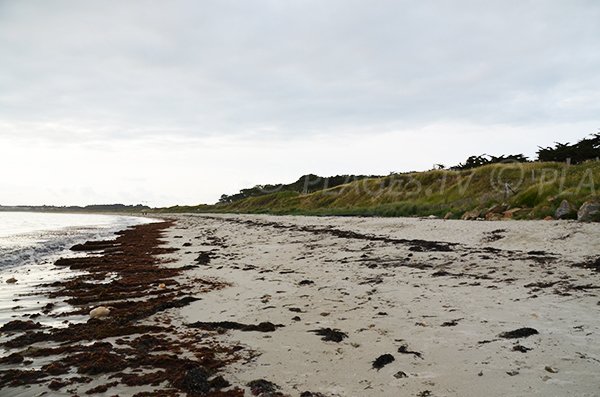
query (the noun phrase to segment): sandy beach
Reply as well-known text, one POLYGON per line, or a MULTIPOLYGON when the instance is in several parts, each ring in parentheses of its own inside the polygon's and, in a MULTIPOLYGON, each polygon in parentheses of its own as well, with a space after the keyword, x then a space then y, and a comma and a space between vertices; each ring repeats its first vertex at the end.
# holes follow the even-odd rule
POLYGON ((0 202, 0 397, 600 397, 600 7, 600 1, 271 1, 0 1, 0 202))
MULTIPOLYGON (((4 350, 0 382, 3 396, 40 395, 51 381, 64 380, 75 373, 90 379, 68 381, 50 395, 93 395, 146 396, 161 395, 366 396, 597 396, 600 386, 597 374, 600 369, 600 262, 600 225, 563 221, 510 221, 488 222, 398 218, 349 218, 245 215, 170 215, 171 222, 137 227, 160 238, 158 249, 134 233, 121 244, 121 251, 127 252, 126 243, 147 242, 149 247, 138 250, 136 262, 146 278, 120 295, 73 299, 76 284, 53 287, 71 291, 53 295, 57 300, 69 295, 75 311, 56 315, 87 327, 84 332, 113 323, 119 330, 93 336, 49 330, 3 330, 0 341, 4 350), (100 365, 92 370, 68 356, 73 352, 123 361, 115 368, 100 365), (101 304, 115 306, 113 314, 106 320, 86 320, 88 309, 101 304), (80 347, 31 355, 33 348, 68 345, 80 347), (57 358, 65 368, 54 376, 43 366, 57 358), (31 369, 39 372, 28 382, 13 382, 31 369), (200 386, 195 362, 208 369, 200 386)), ((99 258, 95 264, 73 266, 107 276, 99 258)), ((119 275, 119 266, 129 263, 121 255, 112 271, 119 275)), ((104 280, 110 291, 119 279, 122 275, 104 280)), ((108 249, 103 260, 109 264, 112 253, 108 249)))

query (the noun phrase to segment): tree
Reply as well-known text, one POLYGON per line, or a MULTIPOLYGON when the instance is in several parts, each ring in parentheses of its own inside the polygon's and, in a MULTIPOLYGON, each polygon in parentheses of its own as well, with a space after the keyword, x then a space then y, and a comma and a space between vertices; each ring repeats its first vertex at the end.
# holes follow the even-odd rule
POLYGON ((540 147, 537 152, 539 161, 564 162, 568 161, 570 159, 571 164, 577 164, 589 160, 600 158, 600 132, 592 135, 588 138, 585 138, 574 144, 555 142, 555 147, 540 147))
POLYGON ((463 163, 458 164, 458 165, 450 168, 453 170, 464 170, 471 169, 483 166, 483 165, 501 163, 527 162, 530 160, 522 154, 505 155, 497 156, 484 154, 477 156, 471 156, 463 163))

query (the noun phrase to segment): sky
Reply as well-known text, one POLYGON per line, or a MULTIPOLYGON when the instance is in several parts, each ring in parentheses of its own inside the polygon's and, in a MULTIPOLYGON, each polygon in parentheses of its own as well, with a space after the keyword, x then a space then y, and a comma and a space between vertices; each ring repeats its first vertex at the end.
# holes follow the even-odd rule
POLYGON ((434 164, 454 165, 475 154, 525 154, 534 159, 537 147, 576 141, 600 129, 600 0, 541 1, 515 0, 487 1, 285 0, 94 1, 0 0, 0 205, 82 205, 104 203, 146 204, 152 206, 213 203, 220 197, 257 184, 291 182, 302 175, 375 174, 431 169, 434 164))

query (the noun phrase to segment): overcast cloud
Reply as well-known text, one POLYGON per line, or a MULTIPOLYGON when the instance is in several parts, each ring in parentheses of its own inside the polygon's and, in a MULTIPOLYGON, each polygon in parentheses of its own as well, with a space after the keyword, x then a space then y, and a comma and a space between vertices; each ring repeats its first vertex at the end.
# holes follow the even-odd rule
POLYGON ((216 201, 220 195, 259 183, 294 181, 302 174, 375 173, 427 169, 435 163, 456 164, 472 154, 534 153, 537 145, 550 145, 554 141, 575 141, 600 128, 600 2, 596 1, 216 1, 0 1, 0 204, 80 204, 120 202, 156 205, 187 204, 216 201))

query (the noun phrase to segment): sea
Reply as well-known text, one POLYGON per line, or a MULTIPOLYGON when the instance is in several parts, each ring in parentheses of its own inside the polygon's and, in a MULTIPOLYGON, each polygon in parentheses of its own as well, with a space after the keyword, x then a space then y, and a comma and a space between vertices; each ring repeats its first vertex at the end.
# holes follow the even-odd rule
MULTIPOLYGON (((137 225, 154 222, 154 219, 143 217, 115 215, 35 213, 29 212, 0 212, 0 326, 5 323, 14 319, 21 319, 36 315, 48 301, 44 298, 45 288, 40 286, 71 277, 78 273, 71 270, 54 266, 54 262, 61 257, 70 257, 87 254, 69 251, 73 245, 90 240, 108 240, 116 238, 115 232, 137 225), (7 280, 16 279, 15 283, 7 283, 7 280)), ((58 303, 56 311, 68 311, 72 309, 67 305, 58 303)), ((40 318, 40 323, 55 320, 40 318)))
POLYGON ((0 271, 10 267, 43 261, 48 258, 63 253, 75 244, 94 239, 112 239, 116 231, 135 225, 152 222, 149 218, 115 215, 74 214, 35 213, 28 212, 0 212, 0 271))

